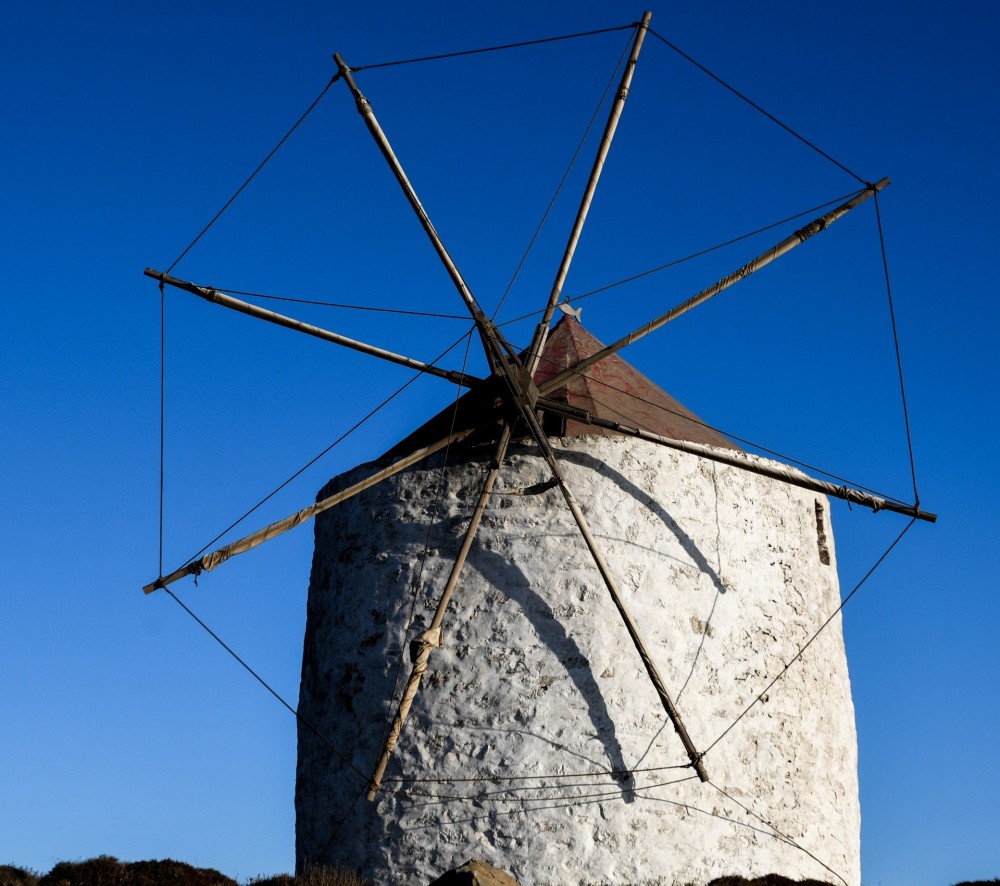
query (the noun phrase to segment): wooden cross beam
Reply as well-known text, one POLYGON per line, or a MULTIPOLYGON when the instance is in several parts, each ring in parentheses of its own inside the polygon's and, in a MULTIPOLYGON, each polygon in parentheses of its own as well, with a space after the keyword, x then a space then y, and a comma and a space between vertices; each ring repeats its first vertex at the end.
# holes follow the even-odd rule
MULTIPOLYGON (((485 315, 443 243, 375 116, 369 100, 361 93, 348 67, 339 54, 334 56, 342 78, 353 95, 358 111, 414 211, 477 326, 492 370, 506 385, 508 407, 517 412, 506 421, 494 464, 480 497, 480 503, 484 508, 511 435, 511 421, 519 417, 534 439, 559 487, 641 659, 667 715, 679 736, 700 779, 709 780, 700 755, 693 744, 651 657, 582 512, 559 467, 547 436, 542 428, 535 411, 538 390, 532 380, 532 371, 537 365, 551 317, 603 165, 651 14, 647 11, 637 29, 629 62, 576 221, 544 314, 549 320, 538 327, 526 365, 517 355, 492 321, 485 315)), ((478 505, 463 542, 463 552, 454 566, 432 627, 433 638, 422 644, 395 717, 389 740, 383 748, 370 786, 368 800, 375 798, 386 765, 418 687, 446 607, 479 524, 478 505)))
MULTIPOLYGON (((478 303, 426 212, 365 96, 360 91, 349 68, 338 53, 333 57, 366 125, 436 251, 478 331, 492 375, 487 381, 385 350, 236 299, 210 287, 200 286, 147 268, 147 276, 233 310, 471 388, 488 381, 495 386, 503 403, 501 432, 489 468, 429 629, 417 638, 413 668, 394 717, 393 724, 369 784, 369 801, 377 795, 386 767, 419 687, 432 649, 439 645, 443 619, 464 567, 513 436, 525 430, 535 442, 574 519, 605 586, 642 661, 663 708, 678 735, 700 780, 709 780, 700 754, 690 737, 618 587, 617 582, 560 467, 540 420, 541 411, 549 412, 719 461, 879 510, 887 509, 932 522, 937 518, 913 505, 907 505, 807 477, 794 469, 757 464, 752 457, 670 439, 619 423, 604 420, 544 396, 590 367, 696 307, 795 248, 888 185, 887 178, 872 185, 696 295, 606 347, 536 386, 533 380, 543 349, 629 90, 651 15, 648 11, 637 25, 632 46, 575 220, 540 321, 522 358, 478 303)), ((414 464, 451 443, 471 435, 477 429, 466 429, 449 435, 398 460, 348 488, 192 562, 144 587, 146 594, 186 576, 212 569, 231 557, 255 547, 414 464)))
POLYGON ((144 272, 145 276, 155 279, 164 284, 189 292, 217 305, 363 353, 444 379, 461 386, 471 388, 483 380, 455 370, 448 370, 353 339, 260 307, 225 294, 213 288, 194 284, 152 269, 147 268, 144 272))

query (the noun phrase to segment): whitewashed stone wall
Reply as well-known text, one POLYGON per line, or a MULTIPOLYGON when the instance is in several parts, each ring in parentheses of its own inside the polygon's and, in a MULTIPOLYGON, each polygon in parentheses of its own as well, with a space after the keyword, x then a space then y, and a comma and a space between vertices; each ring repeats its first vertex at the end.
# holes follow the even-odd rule
MULTIPOLYGON (((376 884, 422 884, 474 855, 509 871, 523 884, 699 884, 726 874, 808 877, 856 886, 860 880, 856 734, 840 620, 836 619, 764 698, 704 758, 712 786, 697 781, 669 723, 557 489, 531 496, 503 494, 548 478, 532 446, 514 446, 445 622, 445 646, 436 650, 376 803, 366 802, 363 781, 306 727, 300 727, 296 801, 298 866, 332 862, 359 869, 376 884)), ((555 442, 558 455, 698 748, 710 746, 837 607, 839 596, 827 501, 808 492, 640 441, 616 437, 577 437, 555 442)), ((377 757, 401 651, 401 686, 410 670, 406 644, 429 622, 483 477, 484 449, 448 466, 426 562, 421 561, 440 477, 440 461, 427 462, 326 513, 317 522, 299 711, 362 772, 369 775, 377 757)), ((363 466, 333 481, 324 494, 371 472, 363 466)))

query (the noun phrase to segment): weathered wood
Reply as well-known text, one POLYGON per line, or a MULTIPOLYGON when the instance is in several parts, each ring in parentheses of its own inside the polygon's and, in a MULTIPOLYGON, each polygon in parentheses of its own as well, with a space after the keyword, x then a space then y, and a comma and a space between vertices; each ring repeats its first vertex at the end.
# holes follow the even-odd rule
POLYGON ((653 332, 782 256, 811 237, 827 228, 850 211, 889 185, 889 180, 885 178, 870 186, 850 200, 808 224, 770 249, 762 253, 738 269, 669 311, 573 366, 558 373, 538 388, 544 394, 556 389, 569 378, 653 332))
MULTIPOLYGON (((355 99, 358 110, 411 205, 477 325, 493 372, 501 377, 507 389, 509 405, 518 412, 543 452, 593 556, 604 581, 640 655, 662 704, 701 779, 708 780, 700 756, 695 748, 652 660, 645 648, 643 641, 581 511, 559 469, 547 438, 534 413, 534 402, 537 397, 537 391, 523 365, 497 328, 483 313, 436 231, 378 123, 368 101, 358 88, 347 66, 339 55, 334 55, 340 72, 355 99)), ((421 657, 425 668, 431 645, 424 642, 414 668, 417 672, 421 657)), ((421 669, 414 679, 414 684, 419 685, 421 669)), ((370 799, 378 790, 374 786, 369 793, 370 799)), ((415 688, 409 693, 411 703, 415 688)), ((380 760, 384 772, 385 763, 380 760)))
POLYGON ((625 67, 584 193, 542 318, 536 329, 526 364, 530 375, 534 373, 540 359, 553 315, 561 294, 578 243, 627 98, 638 58, 651 17, 651 11, 646 11, 637 26, 630 55, 625 67))
POLYGON ((490 334, 497 335, 496 329, 483 312, 431 221, 376 117, 369 101, 358 88, 350 69, 339 54, 333 55, 340 74, 355 100, 356 106, 376 144, 418 218, 453 283, 475 322, 483 340, 487 358, 493 371, 497 370, 495 350, 488 347, 486 339, 490 334))
POLYGON ((146 276, 171 286, 194 294, 205 300, 250 316, 373 356, 444 379, 463 387, 471 388, 482 380, 458 371, 441 369, 433 365, 371 345, 260 307, 225 294, 213 288, 202 286, 148 268, 143 272, 146 276))
POLYGON ((448 436, 430 445, 417 450, 369 476, 348 488, 284 518, 185 565, 167 576, 161 576, 155 581, 143 587, 144 593, 149 594, 189 575, 198 575, 205 571, 210 571, 233 556, 246 552, 291 529, 418 462, 449 445, 466 437, 473 432, 469 429, 448 436))
POLYGON ((391 754, 394 749, 425 672, 432 648, 441 645, 441 628, 446 611, 463 569, 497 478, 511 439, 511 428, 509 423, 503 427, 493 458, 460 548, 452 567, 429 628, 416 639, 417 648, 411 672, 406 684, 390 729, 369 784, 367 798, 370 802, 375 799, 391 754))
POLYGON ((790 467, 756 459, 751 455, 735 450, 725 450, 693 442, 672 439, 635 427, 593 416, 590 412, 548 398, 541 398, 536 402, 540 408, 576 421, 604 428, 717 462, 729 465, 796 486, 870 508, 874 511, 887 510, 932 523, 936 522, 938 515, 921 510, 918 506, 897 502, 856 489, 813 478, 790 467))

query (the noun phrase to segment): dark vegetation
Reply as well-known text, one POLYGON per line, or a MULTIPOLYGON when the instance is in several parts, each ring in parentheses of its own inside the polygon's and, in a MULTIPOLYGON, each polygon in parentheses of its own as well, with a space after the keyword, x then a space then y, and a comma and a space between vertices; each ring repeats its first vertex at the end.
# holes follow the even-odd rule
MULTIPOLYGON (((78 862, 60 862, 45 875, 9 865, 0 865, 0 886, 238 886, 238 882, 214 869, 197 868, 185 863, 170 860, 133 862, 123 862, 111 856, 102 856, 78 862)), ((254 878, 249 881, 249 886, 366 886, 365 882, 353 873, 324 868, 318 868, 301 877, 293 877, 286 874, 254 878)))
POLYGON ((780 875, 772 874, 750 880, 739 876, 726 876, 712 880, 707 886, 834 886, 826 881, 820 881, 812 879, 800 880, 794 880, 780 875))
MULTIPOLYGON (((170 860, 133 862, 122 862, 111 856, 100 857, 78 862, 61 862, 45 875, 11 865, 0 865, 0 886, 238 886, 236 881, 213 869, 197 868, 185 863, 170 860)), ((369 886, 356 873, 318 867, 305 875, 297 877, 285 874, 252 878, 246 886, 369 886)), ((717 878, 705 886, 832 886, 824 880, 794 880, 774 874, 754 879, 732 876, 717 878)), ((1000 877, 988 880, 963 881, 952 886, 1000 886, 1000 877)))

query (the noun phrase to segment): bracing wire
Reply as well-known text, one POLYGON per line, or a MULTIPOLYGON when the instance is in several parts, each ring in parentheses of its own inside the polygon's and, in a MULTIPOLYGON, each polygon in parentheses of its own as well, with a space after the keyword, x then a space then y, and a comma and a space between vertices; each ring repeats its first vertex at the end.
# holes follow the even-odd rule
MULTIPOLYGON (((765 822, 769 829, 764 829, 746 821, 742 821, 733 817, 698 807, 686 802, 655 795, 654 790, 697 779, 694 774, 685 778, 667 782, 660 782, 629 789, 627 792, 646 801, 667 804, 690 813, 695 813, 719 820, 738 827, 743 828, 790 845, 803 851, 822 865, 823 863, 765 822)), ((622 796, 623 790, 570 797, 564 802, 551 802, 546 799, 539 799, 533 803, 524 799, 508 801, 515 804, 514 808, 505 810, 491 809, 488 814, 490 818, 522 815, 529 812, 593 805, 622 796)), ((448 819, 449 824, 458 824, 473 821, 480 817, 474 815, 466 819, 448 819)), ((433 827, 440 827, 440 823, 435 822, 433 827)))
MULTIPOLYGON (((710 786, 725 796, 769 830, 764 830, 750 823, 716 812, 711 812, 681 801, 653 795, 655 790, 695 780, 697 776, 691 775, 683 778, 664 781, 653 781, 647 784, 592 793, 544 797, 528 797, 520 796, 507 798, 494 796, 495 792, 465 796, 438 794, 409 789, 393 792, 401 796, 430 801, 418 805, 425 806, 445 805, 454 802, 481 804, 485 802, 514 804, 514 808, 506 810, 491 809, 490 816, 512 816, 534 811, 592 805, 629 794, 648 801, 664 803, 721 820, 741 828, 746 828, 784 843, 808 856, 825 869, 846 883, 840 874, 796 841, 712 782, 710 786)), ((571 787, 585 787, 601 785, 575 785, 571 787)), ((556 789, 560 786, 552 786, 545 789, 556 789)))
POLYGON ((423 798, 438 802, 424 803, 419 805, 441 805, 451 802, 482 802, 517 803, 525 809, 536 808, 529 804, 561 799, 570 799, 574 801, 610 799, 658 788, 690 781, 698 777, 692 774, 681 778, 664 781, 653 781, 647 784, 634 787, 621 786, 614 790, 583 794, 568 794, 564 793, 560 796, 545 796, 527 797, 523 796, 501 797, 495 795, 515 790, 519 791, 532 790, 558 790, 565 787, 582 788, 609 786, 607 782, 578 784, 570 786, 561 785, 526 787, 487 792, 465 796, 432 793, 409 789, 393 792, 409 797, 423 798))
MULTIPOLYGON (((644 398, 637 394, 615 386, 608 382, 585 375, 588 381, 604 386, 617 393, 631 398, 641 403, 678 417, 704 428, 720 434, 732 440, 785 462, 877 496, 901 504, 907 504, 903 500, 818 467, 729 432, 696 418, 644 398)), ((634 418, 625 416, 612 406, 594 397, 594 402, 634 423, 634 418)))
POLYGON ((826 628, 842 611, 860 589, 878 569, 917 520, 912 518, 868 571, 806 642, 783 667, 779 673, 765 686, 742 712, 702 752, 702 758, 706 755, 724 739, 731 731, 786 673, 801 657, 809 647, 826 628))
POLYGON ((448 59, 485 53, 539 45, 635 28, 636 22, 630 24, 552 37, 486 47, 391 61, 365 65, 350 68, 354 72, 448 59))
POLYGON ((556 203, 583 148, 590 134, 607 97, 612 88, 631 45, 627 43, 613 72, 607 83, 593 114, 548 205, 497 306, 490 319, 495 320, 508 296, 556 203))
MULTIPOLYGON (((219 533, 185 562, 190 563, 198 558, 230 531, 240 524, 269 500, 316 463, 371 419, 425 373, 420 369, 412 377, 344 432, 324 449, 261 499, 237 519, 219 533)), ((438 355, 429 365, 435 365, 445 356, 472 333, 467 332, 438 355)))
POLYGON ((672 50, 757 111, 769 119, 795 138, 867 187, 869 183, 846 166, 824 151, 741 92, 650 27, 649 32, 672 50))
POLYGON ((389 308, 365 305, 332 302, 293 297, 282 296, 232 289, 216 288, 218 292, 252 298, 309 305, 367 312, 383 313, 437 319, 448 319, 468 321, 468 315, 457 315, 446 313, 442 313, 389 308))
POLYGON ((849 886, 848 881, 837 871, 828 865, 792 838, 785 834, 772 823, 758 814, 710 780, 709 785, 732 802, 744 810, 747 814, 756 819, 773 831, 775 835, 793 847, 807 855, 832 874, 842 881, 845 886, 849 886))
POLYGON ((169 274, 226 211, 290 137, 317 105, 340 76, 339 72, 333 76, 320 93, 286 133, 222 207, 180 254, 167 269, 165 273, 169 274))
POLYGON ((856 196, 860 191, 855 191, 749 232, 667 263, 618 281, 567 299, 566 301, 574 303, 617 287, 652 275, 725 248, 796 220, 802 217, 814 214, 830 206, 838 205, 856 196))
MULTIPOLYGON (((812 215, 830 206, 837 205, 857 195, 861 191, 855 191, 845 195, 828 201, 815 207, 802 211, 744 234, 658 266, 575 296, 564 298, 565 303, 575 303, 592 296, 605 293, 611 290, 704 256, 794 221, 802 217, 812 215)), ((544 310, 536 310, 503 322, 497 325, 503 327, 541 315, 544 310)))
POLYGON ((354 766, 348 757, 337 748, 317 729, 308 721, 271 686, 213 630, 178 597, 172 591, 169 587, 163 587, 167 594, 231 656, 262 686, 306 728, 316 736, 338 759, 358 776, 367 784, 368 777, 354 766))
POLYGON ((159 452, 159 518, 158 541, 159 554, 158 561, 158 574, 163 575, 164 529, 165 471, 165 379, 166 353, 166 311, 165 304, 166 300, 164 283, 162 279, 159 284, 161 298, 160 311, 160 377, 159 452))
POLYGON ((919 506, 920 501, 917 483, 915 462, 901 355, 896 320, 885 241, 877 191, 874 202, 886 288, 887 298, 892 330, 899 381, 901 400, 909 458, 909 464, 912 481, 915 505, 919 506))

